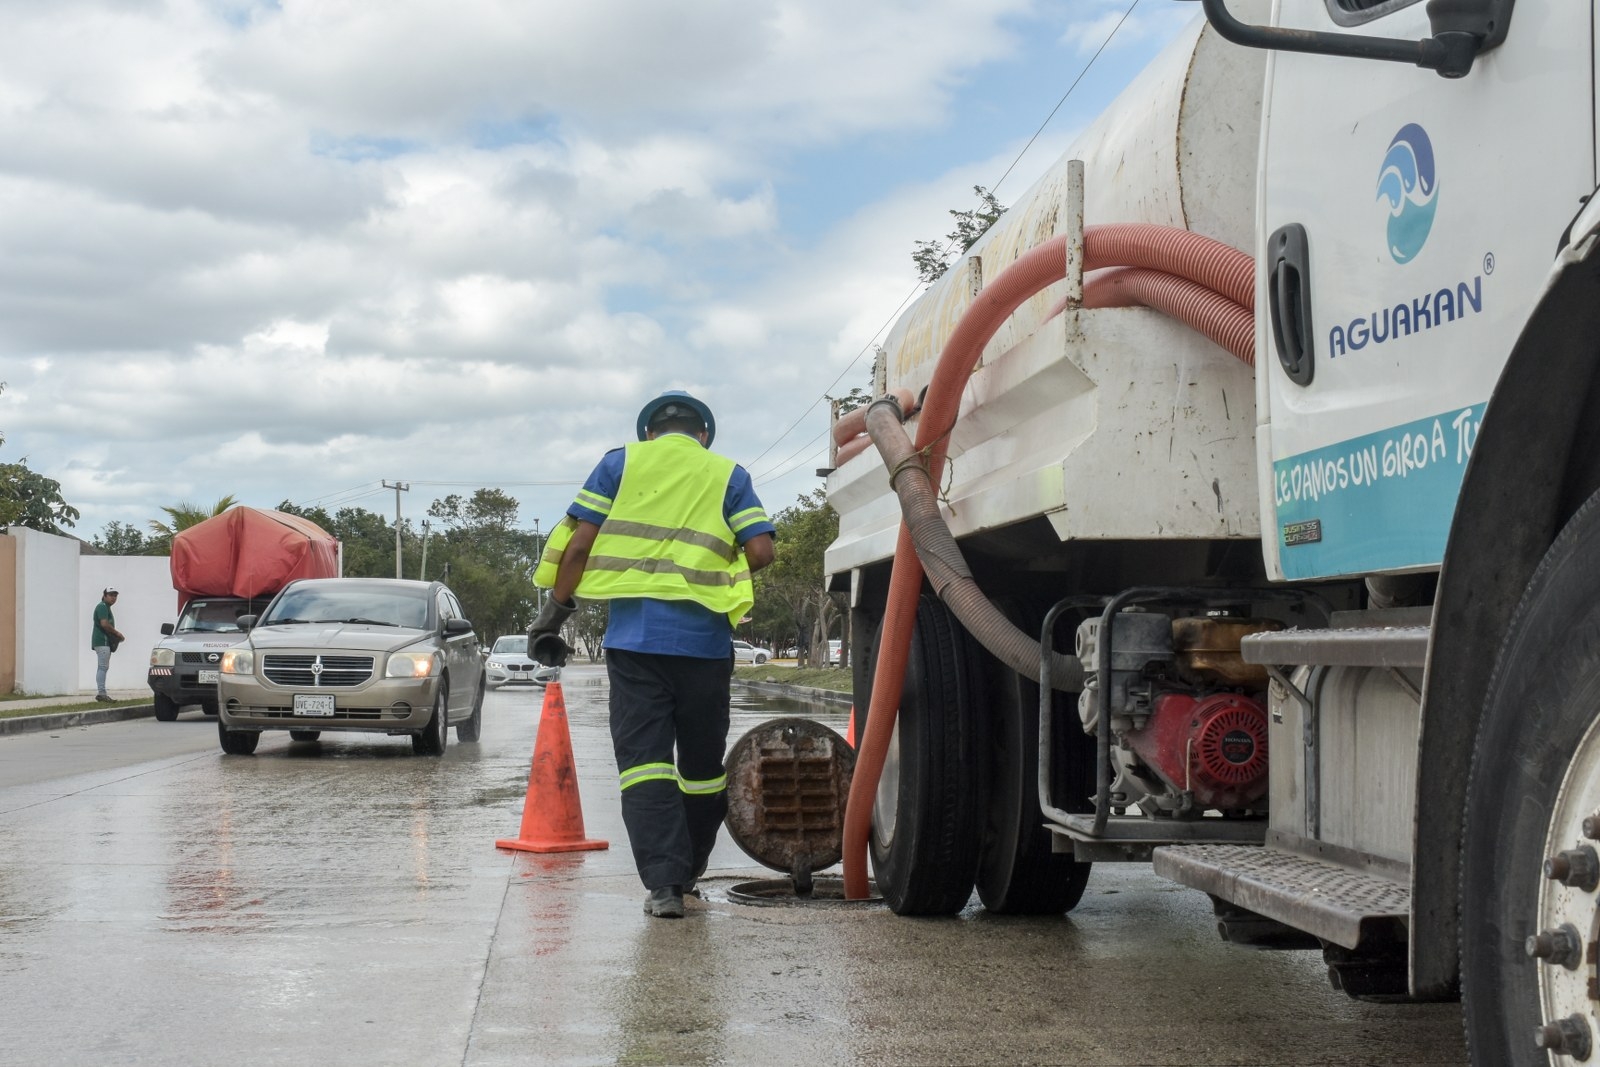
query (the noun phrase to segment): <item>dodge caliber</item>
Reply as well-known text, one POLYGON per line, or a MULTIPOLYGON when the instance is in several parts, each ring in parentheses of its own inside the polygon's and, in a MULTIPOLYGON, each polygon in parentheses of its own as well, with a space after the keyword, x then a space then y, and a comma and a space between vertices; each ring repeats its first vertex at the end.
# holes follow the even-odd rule
POLYGON ((225 753, 251 755, 263 730, 288 730, 293 741, 317 741, 323 731, 361 731, 410 736, 417 755, 442 755, 453 725, 461 742, 478 740, 485 681, 477 637, 454 593, 441 583, 388 579, 302 579, 286 586, 258 618, 246 615, 238 621, 249 636, 222 654, 218 685, 220 745, 225 753))

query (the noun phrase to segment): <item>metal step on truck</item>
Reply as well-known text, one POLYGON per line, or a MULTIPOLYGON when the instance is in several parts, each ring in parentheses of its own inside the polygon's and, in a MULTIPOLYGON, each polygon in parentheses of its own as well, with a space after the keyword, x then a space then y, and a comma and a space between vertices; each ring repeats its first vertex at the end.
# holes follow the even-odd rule
POLYGON ((830 588, 849 595, 859 757, 845 821, 846 895, 866 893, 868 862, 880 893, 901 914, 953 914, 972 897, 997 913, 1058 914, 1075 906, 1094 862, 1136 861, 1211 896, 1222 936, 1249 945, 1322 951, 1335 987, 1368 998, 1461 999, 1474 1064, 1585 1063, 1600 1057, 1600 425, 1600 202, 1596 202, 1596 16, 1588 0, 1204 0, 1194 23, 893 327, 875 364, 875 402, 837 420, 827 492, 841 529, 825 560, 830 588))

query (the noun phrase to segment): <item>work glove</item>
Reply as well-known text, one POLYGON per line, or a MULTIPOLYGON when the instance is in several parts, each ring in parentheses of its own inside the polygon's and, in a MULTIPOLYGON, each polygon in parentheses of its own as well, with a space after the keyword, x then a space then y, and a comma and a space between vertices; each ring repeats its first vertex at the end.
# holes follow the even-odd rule
POLYGON ((576 602, 563 603, 552 595, 545 603, 529 628, 528 637, 528 652, 531 658, 546 666, 563 667, 573 650, 560 636, 561 627, 577 610, 576 602))

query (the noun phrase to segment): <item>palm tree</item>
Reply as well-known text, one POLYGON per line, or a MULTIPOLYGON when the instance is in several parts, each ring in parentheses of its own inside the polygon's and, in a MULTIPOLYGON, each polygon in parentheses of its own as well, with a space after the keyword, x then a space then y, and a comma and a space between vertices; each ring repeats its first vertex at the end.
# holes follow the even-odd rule
POLYGON ((149 520, 147 524, 152 532, 152 537, 146 541, 147 551, 153 555, 170 554, 173 536, 178 533, 205 520, 221 514, 238 503, 237 498, 231 493, 221 498, 208 510, 199 505, 183 502, 161 508, 170 521, 149 520))

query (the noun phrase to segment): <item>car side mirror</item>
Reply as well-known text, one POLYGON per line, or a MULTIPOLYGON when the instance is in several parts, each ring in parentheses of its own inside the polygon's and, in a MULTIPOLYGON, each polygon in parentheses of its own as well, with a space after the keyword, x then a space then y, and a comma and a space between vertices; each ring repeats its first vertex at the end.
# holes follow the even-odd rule
POLYGON ((174 632, 174 624, 170 623, 164 623, 160 625, 160 633, 164 636, 171 636, 174 632))
POLYGON ((246 614, 237 617, 235 621, 241 632, 247 632, 253 628, 257 620, 257 615, 246 614))
POLYGON ((458 618, 447 619, 443 627, 445 635, 457 635, 472 632, 474 628, 469 620, 458 618))

